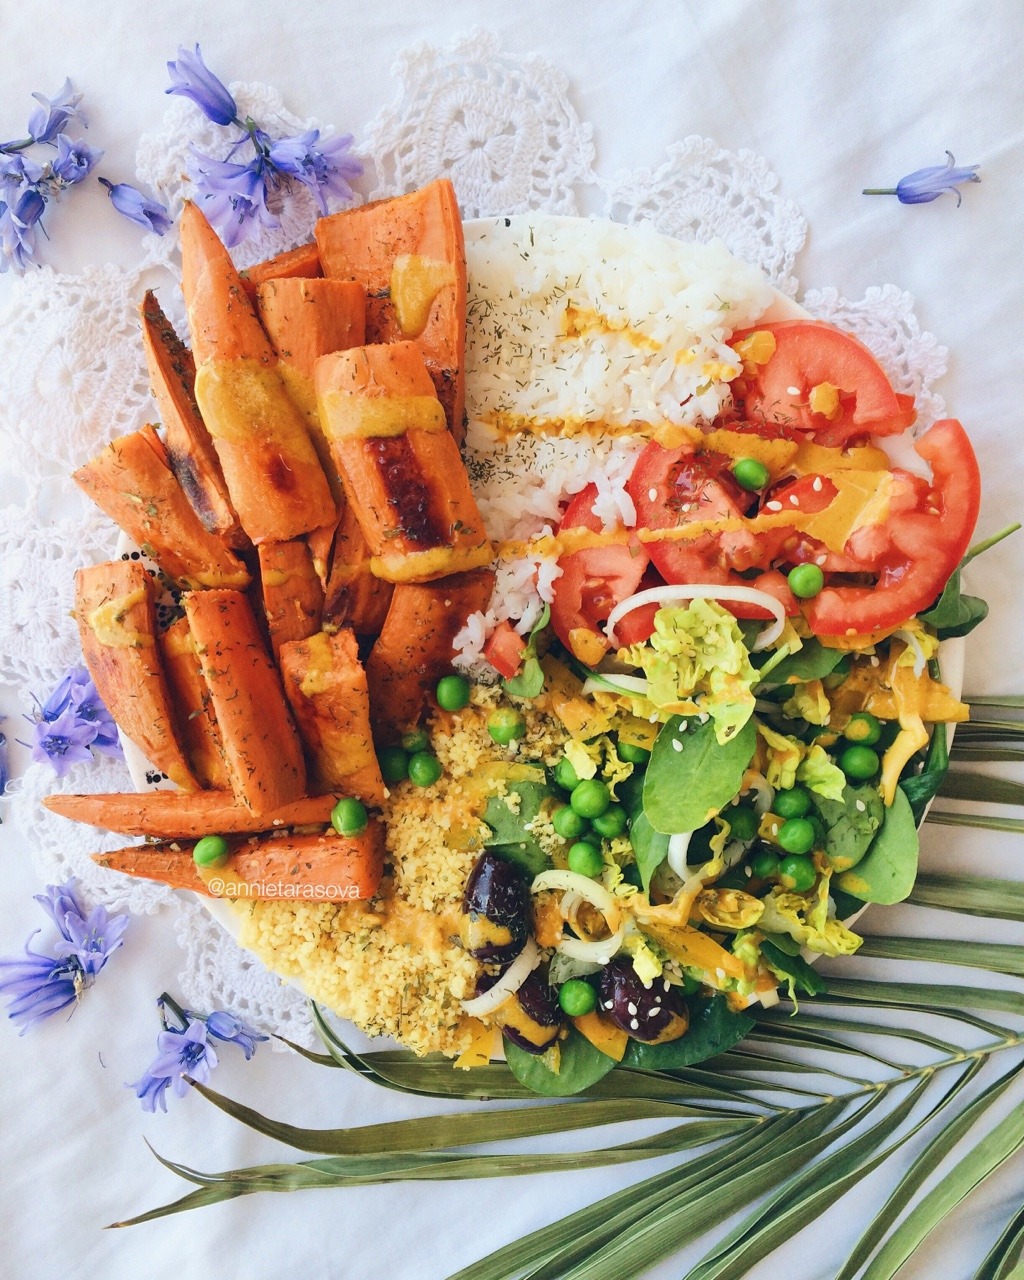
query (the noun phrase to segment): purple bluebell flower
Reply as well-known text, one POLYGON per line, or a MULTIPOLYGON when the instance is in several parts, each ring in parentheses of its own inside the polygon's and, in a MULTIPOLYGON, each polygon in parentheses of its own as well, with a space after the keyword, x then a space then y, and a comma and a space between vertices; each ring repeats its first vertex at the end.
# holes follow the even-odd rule
MULTIPOLYGON (((2 798, 9 780, 9 769, 7 747, 7 739, 5 733, 0 729, 0 798, 2 798)), ((4 721, 5 717, 0 715, 0 724, 4 721)))
POLYGON ((45 198, 39 189, 33 186, 24 190, 9 202, 0 202, 0 272, 5 272, 10 265, 21 274, 31 263, 37 249, 36 234, 41 228, 40 219, 45 208, 45 198))
POLYGON ((58 777, 64 777, 73 764, 93 759, 89 747, 95 736, 95 730, 92 725, 79 723, 74 708, 69 707, 53 721, 39 720, 35 725, 35 741, 32 745, 32 761, 39 763, 50 762, 58 777))
POLYGON ((353 135, 345 135, 320 142, 320 131, 315 129, 293 137, 280 139, 269 145, 268 160, 278 171, 294 178, 310 189, 315 196, 322 214, 327 214, 326 195, 334 195, 351 202, 355 195, 348 182, 362 175, 363 166, 351 153, 353 135))
POLYGON ((116 210, 127 218, 160 236, 164 235, 173 224, 166 207, 162 203, 144 196, 139 190, 130 184, 124 183, 113 184, 101 176, 99 180, 108 190, 108 194, 116 210))
POLYGON ((52 954, 32 950, 30 944, 38 931, 32 934, 25 945, 24 956, 0 957, 0 993, 9 999, 8 1016, 25 1030, 28 1026, 76 1002, 102 969, 113 952, 121 945, 129 921, 126 915, 109 916, 105 908, 97 905, 87 914, 76 892, 76 881, 72 878, 62 885, 47 885, 44 894, 35 896, 61 934, 52 954))
POLYGON ((207 1036, 207 1027, 202 1019, 189 1017, 184 1029, 168 1028, 159 1034, 157 1042, 157 1056, 139 1079, 127 1086, 135 1090, 144 1110, 155 1111, 157 1106, 166 1113, 166 1093, 169 1086, 180 1099, 188 1092, 190 1078, 204 1084, 209 1082, 211 1070, 218 1065, 217 1055, 207 1036))
POLYGON ((962 201, 962 195, 958 187, 965 182, 981 182, 977 165, 966 167, 956 167, 953 154, 947 150, 947 164, 928 167, 916 171, 901 179, 894 188, 876 189, 865 189, 862 194, 894 194, 903 204, 915 204, 931 202, 946 192, 956 192, 958 207, 962 201))
POLYGON ((0 958, 0 993, 8 1002, 7 1013, 9 1018, 20 1025, 22 1033, 33 1023, 60 1011, 78 1000, 84 987, 83 970, 73 957, 59 958, 34 951, 26 944, 23 957, 5 956, 0 958))
POLYGON ((56 139, 57 156, 51 163, 53 173, 64 185, 74 185, 87 177, 104 153, 100 150, 92 148, 81 139, 73 140, 62 132, 56 139))
POLYGON ((220 125, 237 123, 237 104, 225 85, 205 66, 198 42, 192 54, 184 46, 179 46, 177 61, 168 61, 167 68, 173 84, 164 92, 184 96, 195 103, 211 121, 220 125))
POLYGON ((39 708, 39 716, 43 721, 51 722, 57 719, 70 707, 76 707, 83 697, 96 691, 87 669, 84 665, 77 665, 69 668, 43 704, 39 708))
POLYGON ((35 186, 44 179, 45 167, 36 163, 29 156, 22 154, 0 154, 0 200, 9 205, 15 202, 24 189, 35 186))
POLYGON ((258 224, 272 230, 281 224, 268 208, 267 163, 263 155, 259 154, 247 165, 219 160, 194 152, 192 174, 197 186, 198 202, 208 220, 217 230, 226 246, 232 248, 246 239, 258 224))
POLYGON ((250 1060, 256 1050, 257 1042, 266 1041, 269 1037, 257 1031, 230 1013, 216 1010, 208 1016, 206 1020, 208 1033, 216 1040, 236 1044, 243 1049, 246 1060, 250 1060))
POLYGON ((73 958, 79 962, 83 974, 90 978, 95 977, 104 966, 112 953, 123 944, 123 935, 129 923, 128 915, 121 914, 110 916, 104 906, 98 904, 87 913, 75 892, 75 881, 72 877, 62 886, 48 885, 44 894, 35 897, 53 921, 61 935, 62 942, 57 944, 56 955, 65 958, 73 958))
POLYGON ((38 143, 52 143, 58 134, 62 132, 72 119, 87 127, 87 120, 79 107, 83 94, 74 92, 70 79, 66 79, 64 84, 52 100, 39 93, 32 95, 41 105, 33 110, 28 123, 28 130, 31 141, 38 143))

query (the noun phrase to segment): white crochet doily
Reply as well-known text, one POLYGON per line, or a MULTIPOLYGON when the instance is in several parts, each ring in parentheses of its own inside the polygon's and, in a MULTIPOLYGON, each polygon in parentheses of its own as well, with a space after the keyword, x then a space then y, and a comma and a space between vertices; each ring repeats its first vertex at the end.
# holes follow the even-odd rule
MULTIPOLYGON (((395 65, 397 98, 369 124, 357 149, 367 168, 362 194, 370 199, 408 191, 442 174, 452 177, 466 217, 539 210, 569 214, 598 210, 625 223, 646 222, 682 239, 721 238, 736 255, 759 266, 780 291, 796 297, 795 261, 807 229, 797 206, 777 193, 778 180, 761 157, 721 150, 712 140, 688 136, 647 167, 608 176, 595 173, 592 129, 574 110, 567 75, 538 56, 517 57, 502 51, 493 34, 477 31, 442 49, 423 44, 400 53, 395 65)), ((72 278, 43 267, 20 280, 0 318, 0 495, 11 504, 0 508, 0 679, 16 689, 26 710, 51 690, 69 665, 81 659, 70 613, 74 569, 112 554, 117 532, 81 495, 68 476, 113 437, 137 429, 154 416, 137 329, 137 307, 145 287, 157 287, 165 310, 183 332, 175 238, 147 235, 137 269, 94 268, 72 278)), ((303 998, 240 949, 192 898, 96 868, 88 854, 120 842, 47 814, 39 800, 56 786, 49 766, 33 765, 11 787, 9 814, 34 851, 39 875, 50 883, 76 874, 89 898, 115 909, 170 912, 186 959, 179 985, 186 1004, 202 1010, 231 1008, 259 1027, 309 1045, 315 1039, 303 998)), ((940 416, 943 404, 930 385, 945 369, 945 350, 919 328, 909 294, 886 284, 853 303, 827 288, 800 299, 811 312, 857 334, 875 353, 899 390, 915 394, 923 426, 940 416)), ((191 142, 208 155, 226 153, 226 132, 210 124, 188 100, 175 99, 159 132, 140 139, 137 177, 176 213, 191 191, 183 175, 191 142)), ((279 229, 262 231, 234 255, 242 267, 309 239, 316 209, 307 191, 278 193, 279 229)), ((318 126, 288 114, 275 91, 261 85, 232 85, 242 113, 281 133, 318 126)), ((101 760, 76 766, 56 789, 109 791, 131 786, 123 764, 101 760)))

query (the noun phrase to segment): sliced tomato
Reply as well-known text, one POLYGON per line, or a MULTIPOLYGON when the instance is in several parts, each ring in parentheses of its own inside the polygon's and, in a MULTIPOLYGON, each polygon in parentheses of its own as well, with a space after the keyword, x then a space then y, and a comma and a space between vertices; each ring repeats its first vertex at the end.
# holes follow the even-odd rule
POLYGON ((526 647, 526 641, 519 635, 508 621, 501 621, 485 644, 483 651, 484 658, 506 679, 510 679, 518 673, 526 647))
MULTIPOLYGON (((604 640, 600 627, 616 604, 636 591, 649 562, 648 552, 635 540, 580 550, 560 558, 561 575, 554 581, 554 596, 551 608, 552 624, 560 640, 574 653, 580 648, 578 638, 574 644, 573 633, 587 632, 604 640)), ((602 530, 602 521, 592 512, 598 489, 592 484, 577 494, 566 510, 560 525, 563 529, 584 527, 596 531, 602 530)))
POLYGON ((749 420, 813 432, 816 443, 837 447, 858 436, 901 433, 913 420, 913 401, 897 395, 872 352, 856 338, 822 321, 798 320, 767 324, 735 334, 730 341, 733 347, 754 332, 769 331, 775 340, 775 352, 764 364, 749 364, 731 386, 738 411, 749 420), (838 391, 838 402, 827 415, 811 407, 815 387, 831 386, 838 391))
POLYGON ((980 471, 969 438, 958 420, 949 419, 936 422, 917 442, 914 449, 932 468, 932 483, 926 488, 917 477, 909 477, 901 489, 901 499, 891 504, 889 517, 882 529, 889 544, 879 558, 881 567, 876 585, 869 587, 827 586, 804 607, 811 630, 820 635, 862 634, 899 625, 930 605, 939 594, 969 546, 980 506, 980 471))
MULTIPOLYGON (((735 485, 728 470, 728 458, 686 445, 668 451, 653 441, 642 452, 626 487, 637 509, 639 525, 652 529, 676 528, 699 521, 741 518, 752 496, 735 485)), ((708 532, 693 538, 648 543, 651 560, 668 583, 701 583, 761 587, 761 577, 749 579, 741 574, 754 569, 767 569, 792 531, 785 529, 757 535, 745 528, 719 533, 708 532)), ((737 617, 766 619, 766 611, 751 605, 723 602, 737 617)), ((789 612, 798 612, 797 603, 787 587, 789 612)), ((771 595, 778 595, 779 587, 773 579, 771 595)))

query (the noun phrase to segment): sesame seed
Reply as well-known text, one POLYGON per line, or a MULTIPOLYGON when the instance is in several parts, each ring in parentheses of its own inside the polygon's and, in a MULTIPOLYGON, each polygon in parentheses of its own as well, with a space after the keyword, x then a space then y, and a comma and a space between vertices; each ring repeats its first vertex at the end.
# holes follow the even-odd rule
POLYGON ((664 991, 667 992, 670 990, 670 984, 668 980, 663 980, 664 991))
POLYGON ((630 1016, 634 1016, 638 1013, 637 1005, 630 1001, 627 1005, 627 1011, 630 1016))
POLYGON ((855 803, 855 808, 860 812, 865 812, 866 808, 865 804, 862 800, 858 799, 855 803))
POLYGON ((819 567, 824 565, 826 563, 827 557, 824 553, 815 558, 815 562, 819 567))
POLYGON ((871 655, 869 661, 871 666, 875 668, 879 667, 880 663, 879 658, 875 655, 871 655))
POLYGON ((799 496, 796 494, 791 494, 789 497, 789 501, 791 505, 795 506, 799 506, 799 496))
POLYGON ((766 510, 775 511, 782 511, 782 503, 777 500, 773 500, 766 503, 765 506, 766 510))
POLYGON ((816 476, 812 484, 812 489, 816 492, 820 492, 823 488, 823 482, 821 476, 816 476))
POLYGON ((653 487, 649 490, 648 496, 651 501, 655 501, 657 497, 657 489, 653 487))
POLYGON ((603 1003, 603 1008, 606 1010, 611 1010, 613 1007, 613 1000, 608 1000, 603 1003))
POLYGON ((647 1010, 646 1016, 649 1018, 655 1017, 660 1011, 659 1009, 653 1007, 647 1010))
POLYGON ((792 396, 796 396, 800 394, 800 388, 795 386, 791 386, 787 388, 787 393, 792 396))
POLYGON ((639 1029, 639 1022, 636 1018, 632 1018, 630 1022, 631 1029, 635 1031, 639 1029))
POLYGON ((683 748, 682 742, 675 738, 672 742, 673 747, 677 752, 681 752, 683 748))

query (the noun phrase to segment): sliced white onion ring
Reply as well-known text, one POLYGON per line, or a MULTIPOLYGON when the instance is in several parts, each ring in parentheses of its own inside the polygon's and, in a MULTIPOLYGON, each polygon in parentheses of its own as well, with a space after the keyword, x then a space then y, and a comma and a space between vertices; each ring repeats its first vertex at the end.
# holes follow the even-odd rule
MULTIPOLYGON (((568 893, 574 893, 594 906, 604 916, 610 930, 614 932, 618 929, 621 921, 621 909, 616 899, 600 882, 569 870, 552 869, 541 873, 532 881, 531 892, 536 893, 547 889, 562 890, 568 893)), ((565 912, 563 898, 563 917, 565 912)))
POLYGON ((605 633, 611 643, 616 644, 614 630, 617 623, 635 609, 651 603, 668 604, 693 599, 715 599, 750 604, 770 612, 776 620, 759 633, 751 648, 756 652, 771 645, 781 634, 785 624, 785 611, 781 603, 772 596, 753 587, 719 584, 676 584, 649 588, 628 597, 613 608, 605 624, 605 633))
POLYGON ((894 633, 895 637, 904 640, 908 647, 914 651, 915 655, 913 670, 916 679, 921 677, 927 662, 924 651, 917 636, 911 631, 901 628, 894 633))
POLYGON ((555 948, 556 952, 573 959, 605 965, 616 955, 623 942, 625 934, 625 924, 620 924, 619 928, 607 938, 591 941, 575 938, 563 938, 555 948))
POLYGON ((595 692, 616 692, 643 697, 647 697, 648 687, 647 678, 616 673, 589 677, 584 683, 582 691, 585 695, 595 692))
POLYGON ((530 935, 523 949, 509 967, 488 990, 475 997, 461 1001, 462 1009, 469 1015, 475 1017, 483 1017, 492 1013, 510 997, 516 993, 539 963, 541 958, 540 952, 534 939, 530 935))
POLYGON ((688 846, 693 832, 687 832, 670 835, 667 854, 667 860, 673 872, 683 881, 687 880, 690 873, 687 861, 688 846))

